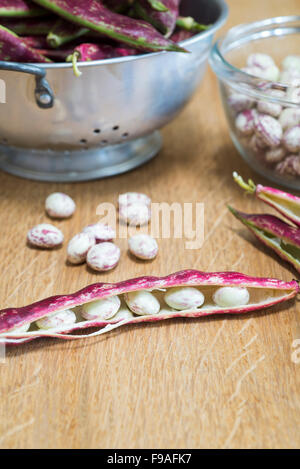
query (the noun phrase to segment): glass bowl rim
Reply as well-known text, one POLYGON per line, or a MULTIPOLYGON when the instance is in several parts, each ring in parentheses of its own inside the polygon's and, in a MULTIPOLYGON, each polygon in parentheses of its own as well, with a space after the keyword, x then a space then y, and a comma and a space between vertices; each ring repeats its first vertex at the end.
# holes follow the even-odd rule
MULTIPOLYGON (((283 90, 300 88, 300 86, 295 86, 285 83, 279 81, 275 82, 267 79, 254 76, 233 65, 226 59, 222 50, 222 46, 232 44, 240 39, 249 37, 249 40, 242 43, 253 41, 251 34, 258 30, 262 35, 255 39, 264 39, 272 37, 278 37, 280 34, 273 34, 265 35, 264 33, 270 30, 267 28, 274 25, 274 32, 278 27, 289 26, 289 32, 291 28, 291 23, 298 23, 298 27, 292 32, 300 34, 300 15, 284 16, 269 18, 253 22, 237 25, 233 27, 224 35, 219 38, 214 44, 211 50, 209 61, 211 67, 219 79, 226 82, 230 85, 234 84, 234 87, 236 91, 249 96, 258 100, 268 101, 288 107, 299 108, 300 104, 286 99, 272 96, 265 92, 266 89, 279 89, 283 90)), ((235 49, 238 45, 238 43, 235 47, 229 48, 224 52, 235 49)), ((283 33, 279 36, 287 35, 283 33)))

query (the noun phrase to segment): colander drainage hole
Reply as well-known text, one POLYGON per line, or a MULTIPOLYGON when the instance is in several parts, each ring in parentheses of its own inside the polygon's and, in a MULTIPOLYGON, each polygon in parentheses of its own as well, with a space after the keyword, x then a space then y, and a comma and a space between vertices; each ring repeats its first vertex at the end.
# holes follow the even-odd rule
POLYGON ((97 128, 98 129, 94 129, 94 133, 96 134, 100 134, 101 133, 101 129, 97 128))
POLYGON ((123 133, 122 138, 127 138, 129 135, 129 133, 125 132, 127 133, 123 133))
POLYGON ((119 126, 117 125, 113 127, 112 130, 115 131, 119 130, 119 126))
POLYGON ((80 142, 82 144, 87 144, 87 140, 85 139, 81 139, 80 142))

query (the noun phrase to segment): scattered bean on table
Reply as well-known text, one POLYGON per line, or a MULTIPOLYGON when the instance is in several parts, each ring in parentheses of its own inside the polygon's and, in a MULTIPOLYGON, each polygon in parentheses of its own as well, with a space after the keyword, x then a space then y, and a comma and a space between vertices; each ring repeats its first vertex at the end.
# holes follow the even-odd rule
POLYGON ((72 198, 66 194, 57 192, 52 194, 47 197, 45 204, 45 208, 48 215, 52 218, 60 218, 58 219, 70 218, 74 213, 76 209, 76 205, 72 198))
POLYGON ((35 226, 28 232, 27 237, 29 243, 33 246, 50 249, 54 248, 61 245, 64 240, 64 236, 61 230, 50 224, 43 223, 35 226))

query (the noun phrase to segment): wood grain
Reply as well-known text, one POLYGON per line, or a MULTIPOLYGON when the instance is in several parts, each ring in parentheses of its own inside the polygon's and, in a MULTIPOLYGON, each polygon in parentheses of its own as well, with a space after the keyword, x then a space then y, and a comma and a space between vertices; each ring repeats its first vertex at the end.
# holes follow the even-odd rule
MULTIPOLYGON (((229 317, 187 321, 181 320, 147 326, 128 327, 105 336, 76 342, 65 342, 46 339, 8 350, 5 364, 0 364, 0 448, 297 448, 300 442, 299 366, 291 361, 293 339, 300 339, 299 304, 238 318, 229 317)), ((249 212, 262 210, 262 205, 254 199, 241 196, 241 192, 232 182, 231 174, 235 168, 246 177, 257 177, 243 162, 231 143, 218 94, 216 79, 209 70, 202 86, 180 117, 163 131, 165 147, 153 162, 129 174, 100 181, 78 184, 45 184, 23 180, 0 173, 1 279, 0 294, 1 306, 20 306, 53 294, 72 292, 90 283, 101 281, 117 281, 141 275, 163 275, 186 268, 196 268, 204 270, 239 270, 247 274, 291 279, 295 273, 258 245, 227 211, 226 203, 249 212), (205 243, 200 250, 186 250, 181 240, 160 240, 160 255, 154 263, 135 262, 126 255, 126 240, 118 241, 123 253, 119 267, 113 272, 103 275, 94 274, 84 266, 70 267, 65 264, 66 246, 50 253, 27 248, 25 244, 26 231, 34 224, 48 220, 43 212, 43 202, 46 196, 56 190, 62 190, 74 197, 79 208, 71 220, 58 223, 67 239, 88 223, 97 220, 96 207, 101 202, 116 202, 119 192, 133 190, 145 192, 156 202, 205 202, 205 243)), ((229 0, 231 15, 226 28, 238 23, 276 15, 295 14, 299 12, 298 0, 246 1, 229 0)))

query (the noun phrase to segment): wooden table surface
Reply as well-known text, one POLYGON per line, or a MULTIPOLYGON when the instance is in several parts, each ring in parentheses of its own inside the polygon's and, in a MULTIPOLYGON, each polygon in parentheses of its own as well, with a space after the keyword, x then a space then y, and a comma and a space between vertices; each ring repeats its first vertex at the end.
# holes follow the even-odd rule
MULTIPOLYGON (((8 349, 5 363, 0 365, 0 448, 260 448, 299 447, 300 404, 299 399, 300 365, 292 362, 292 342, 300 337, 299 303, 241 317, 225 317, 195 320, 176 320, 153 325, 131 326, 104 336, 72 342, 47 339, 8 349)), ((91 283, 102 281, 114 282, 141 275, 163 275, 187 268, 209 271, 237 270, 254 276, 272 276, 287 280, 295 276, 295 272, 258 245, 228 212, 226 203, 249 212, 261 211, 264 207, 252 197, 245 198, 232 181, 232 171, 237 170, 245 176, 264 182, 245 165, 231 143, 219 98, 216 80, 212 72, 208 70, 203 84, 183 113, 163 131, 164 147, 157 158, 147 165, 129 174, 105 180, 76 184, 50 184, 26 181, 6 174, 0 173, 1 278, 0 293, 1 307, 20 306, 51 295, 72 292, 91 283), (84 266, 70 267, 65 264, 66 246, 52 252, 38 251, 25 246, 26 231, 36 223, 48 221, 42 209, 45 197, 55 190, 65 191, 76 199, 78 209, 72 220, 58 222, 67 239, 87 224, 97 220, 96 207, 101 202, 116 202, 119 193, 131 190, 146 192, 156 202, 203 202, 205 206, 205 242, 200 250, 187 250, 182 240, 159 240, 160 256, 152 263, 135 262, 126 253, 126 240, 117 241, 122 249, 122 259, 117 269, 104 275, 92 273, 84 266)), ((271 16, 299 13, 299 0, 246 1, 230 0, 231 14, 225 29, 235 24, 271 16)))

